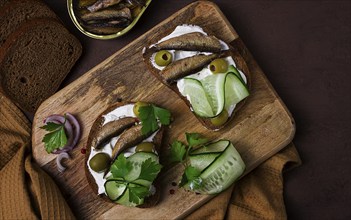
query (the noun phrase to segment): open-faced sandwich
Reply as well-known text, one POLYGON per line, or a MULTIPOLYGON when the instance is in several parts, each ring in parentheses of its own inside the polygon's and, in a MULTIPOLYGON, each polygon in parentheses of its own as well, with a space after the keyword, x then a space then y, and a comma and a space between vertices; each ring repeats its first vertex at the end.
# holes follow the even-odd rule
POLYGON ((207 34, 201 27, 193 25, 179 25, 166 36, 161 39, 156 40, 149 46, 144 48, 143 55, 145 61, 154 75, 166 85, 175 91, 186 103, 204 125, 206 127, 213 130, 217 130, 221 128, 230 121, 236 111, 244 104, 244 100, 249 94, 249 89, 250 82, 249 71, 244 60, 238 52, 228 44, 214 36, 207 34))
POLYGON ((131 103, 118 102, 107 109, 95 120, 90 131, 87 144, 87 148, 85 160, 86 175, 90 185, 95 193, 107 198, 111 201, 122 205, 129 206, 148 207, 157 203, 159 198, 157 177, 160 172, 162 167, 159 161, 159 151, 162 145, 162 138, 165 125, 170 124, 170 111, 151 104, 141 102, 131 103))
POLYGON ((181 180, 179 186, 191 191, 202 194, 216 194, 222 192, 233 184, 243 173, 246 167, 239 153, 235 148, 233 144, 228 140, 223 139, 221 140, 210 142, 205 138, 201 137, 198 133, 186 133, 187 145, 179 141, 174 141, 171 146, 171 160, 174 162, 180 162, 185 166, 185 170, 181 180))

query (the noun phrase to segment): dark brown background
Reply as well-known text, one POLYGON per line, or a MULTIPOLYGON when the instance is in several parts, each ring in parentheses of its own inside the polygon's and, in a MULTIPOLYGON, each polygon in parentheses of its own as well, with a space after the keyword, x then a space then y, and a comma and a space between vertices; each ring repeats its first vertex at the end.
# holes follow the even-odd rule
MULTIPOLYGON (((253 55, 282 99, 288 107, 296 120, 297 130, 294 140, 303 161, 302 166, 285 174, 285 200, 288 215, 290 219, 351 219, 351 84, 351 1, 240 1, 218 0, 214 1, 221 9, 253 55)), ((114 40, 104 41, 91 39, 83 35, 75 28, 68 15, 65 0, 45 0, 50 7, 57 13, 66 25, 78 38, 82 42, 84 50, 83 55, 72 72, 65 81, 63 86, 73 81, 90 69, 181 8, 192 2, 188 0, 154 0, 139 22, 129 34, 114 40)))

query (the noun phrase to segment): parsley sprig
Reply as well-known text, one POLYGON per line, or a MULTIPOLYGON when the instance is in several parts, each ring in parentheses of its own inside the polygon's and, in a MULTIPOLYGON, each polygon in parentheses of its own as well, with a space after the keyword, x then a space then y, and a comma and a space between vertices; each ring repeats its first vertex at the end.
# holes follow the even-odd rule
POLYGON ((208 142, 208 140, 197 133, 186 133, 186 138, 188 145, 185 144, 180 141, 176 140, 171 144, 170 154, 171 162, 183 162, 184 158, 186 158, 192 148, 200 146, 208 142))
POLYGON ((150 158, 145 160, 141 163, 141 170, 139 176, 132 180, 126 180, 126 176, 132 171, 133 167, 132 162, 127 159, 122 153, 117 158, 112 165, 110 169, 113 178, 121 179, 125 182, 126 186, 129 190, 129 202, 133 203, 137 205, 141 204, 144 198, 150 195, 149 188, 145 186, 137 184, 131 184, 138 180, 146 180, 152 182, 154 181, 163 166, 150 158))
POLYGON ((45 125, 39 128, 47 130, 46 131, 50 132, 43 137, 42 142, 44 142, 46 151, 51 154, 55 149, 59 149, 67 144, 67 136, 64 129, 64 126, 67 120, 66 121, 66 117, 64 123, 60 124, 62 123, 56 124, 58 123, 49 122, 45 125))
POLYGON ((142 133, 144 134, 148 134, 152 132, 155 132, 158 128, 159 130, 159 122, 163 125, 169 125, 170 123, 171 113, 166 109, 158 107, 152 104, 145 106, 141 106, 139 109, 139 119, 141 120, 142 126, 142 133))
POLYGON ((185 168, 181 181, 179 185, 181 187, 190 182, 191 188, 196 189, 200 188, 202 183, 202 180, 200 176, 201 175, 201 171, 196 168, 192 166, 187 164, 187 157, 188 157, 191 150, 195 147, 201 146, 202 145, 208 142, 208 140, 197 133, 186 133, 186 138, 188 145, 185 144, 177 140, 174 141, 171 145, 171 149, 170 154, 171 162, 178 162, 182 163, 185 168))

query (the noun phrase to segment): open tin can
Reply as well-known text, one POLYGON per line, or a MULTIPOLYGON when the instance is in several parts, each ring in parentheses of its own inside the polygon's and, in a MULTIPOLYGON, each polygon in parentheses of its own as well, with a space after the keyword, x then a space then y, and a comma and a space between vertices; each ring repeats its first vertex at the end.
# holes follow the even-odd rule
MULTIPOLYGON (((125 34, 133 28, 143 14, 147 7, 148 7, 152 0, 145 0, 144 4, 141 6, 137 6, 139 7, 137 12, 133 11, 131 12, 132 18, 132 19, 129 24, 117 31, 112 33, 98 33, 91 30, 85 26, 82 20, 82 16, 79 15, 82 14, 80 10, 84 10, 88 12, 88 10, 84 9, 83 8, 83 7, 79 5, 79 1, 81 0, 67 0, 67 4, 68 12, 75 26, 84 34, 92 38, 104 40, 117 38, 125 34)), ((110 11, 114 9, 108 9, 110 11)), ((100 27, 96 27, 97 30, 100 27)), ((91 1, 89 2, 93 2, 95 1, 91 1)), ((101 14, 99 10, 98 12, 101 14)))

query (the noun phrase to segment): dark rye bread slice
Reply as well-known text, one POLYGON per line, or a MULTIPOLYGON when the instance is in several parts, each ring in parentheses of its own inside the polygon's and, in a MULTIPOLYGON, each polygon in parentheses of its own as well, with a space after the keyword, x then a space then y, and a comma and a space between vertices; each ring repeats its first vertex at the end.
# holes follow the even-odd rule
MULTIPOLYGON (((176 82, 172 83, 168 83, 160 74, 160 70, 154 68, 151 62, 151 58, 154 52, 155 52, 155 48, 148 48, 148 46, 143 50, 143 59, 151 73, 159 80, 165 85, 174 91, 186 104, 191 109, 191 105, 188 99, 180 93, 177 87, 176 82)), ((237 68, 242 71, 245 75, 247 79, 247 86, 249 90, 251 86, 251 77, 250 72, 246 63, 242 56, 241 56, 237 50, 228 44, 230 50, 223 51, 220 55, 220 57, 224 57, 231 56, 236 64, 237 68)), ((233 119, 235 114, 240 110, 247 100, 245 99, 236 105, 236 106, 232 114, 228 120, 224 124, 220 126, 216 126, 211 123, 210 119, 197 116, 196 114, 192 111, 196 117, 207 129, 214 130, 218 130, 226 126, 233 119)), ((152 42, 150 42, 146 45, 150 45, 157 43, 163 36, 158 39, 152 39, 152 42)), ((174 30, 169 30, 171 31, 167 31, 168 34, 163 35, 166 36, 174 30)), ((209 31, 205 30, 205 32, 209 34, 209 31)))
MULTIPOLYGON (((98 194, 98 186, 96 185, 94 177, 91 174, 88 167, 88 161, 90 153, 92 149, 92 145, 93 141, 97 136, 102 127, 103 123, 104 123, 104 119, 103 115, 105 115, 117 108, 129 104, 134 104, 134 102, 117 102, 109 107, 105 110, 97 117, 92 126, 90 130, 86 146, 86 150, 85 161, 84 165, 86 177, 90 186, 95 194, 98 194)), ((156 189, 156 193, 153 195, 148 197, 144 199, 144 204, 136 207, 143 208, 148 208, 154 206, 159 202, 160 196, 160 173, 157 178, 154 180, 153 184, 156 189)), ((162 126, 157 134, 155 135, 154 140, 155 147, 160 157, 161 149, 162 145, 163 135, 165 128, 162 126)), ((106 195, 102 194, 98 196, 108 202, 113 203, 106 195)))
POLYGON ((29 20, 35 18, 57 18, 54 12, 45 4, 39 0, 12 0, 3 6, 0 11, 0 25, 1 29, 0 34, 0 46, 6 41, 7 37, 21 25, 24 21, 29 20))
POLYGON ((0 50, 0 87, 6 94, 9 97, 24 110, 33 113, 43 101, 55 92, 80 56, 82 51, 81 44, 61 23, 54 19, 33 19, 24 23, 14 32, 9 37, 0 50))

